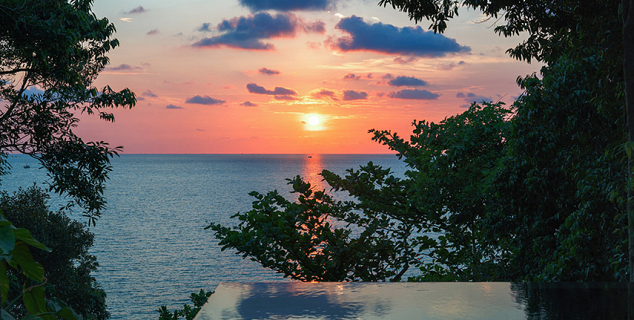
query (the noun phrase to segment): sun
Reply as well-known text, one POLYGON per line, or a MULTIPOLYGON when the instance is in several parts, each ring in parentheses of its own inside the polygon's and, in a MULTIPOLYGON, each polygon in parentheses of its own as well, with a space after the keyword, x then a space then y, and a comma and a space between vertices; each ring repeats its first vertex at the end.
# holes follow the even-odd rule
POLYGON ((318 116, 314 115, 309 117, 308 122, 311 126, 317 126, 319 124, 320 120, 318 116))

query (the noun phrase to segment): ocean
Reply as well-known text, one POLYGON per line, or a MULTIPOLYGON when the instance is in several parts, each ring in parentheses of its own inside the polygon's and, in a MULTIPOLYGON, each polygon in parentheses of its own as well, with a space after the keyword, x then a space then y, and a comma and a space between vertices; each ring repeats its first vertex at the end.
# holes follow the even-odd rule
MULTIPOLYGON (((274 190, 287 195, 292 190, 285 179, 300 175, 320 189, 328 188, 318 174, 323 168, 343 175, 346 169, 356 168, 371 161, 386 168, 390 168, 401 177, 407 168, 395 155, 187 155, 122 155, 112 160, 113 169, 106 187, 107 209, 91 230, 95 235, 95 244, 92 250, 100 265, 95 277, 107 294, 107 303, 113 319, 158 319, 157 309, 163 304, 173 309, 188 303, 190 294, 202 290, 211 291, 221 282, 290 281, 278 274, 230 251, 221 251, 212 231, 203 229, 212 221, 233 227, 236 223, 230 217, 236 213, 250 210, 253 199, 247 194, 252 191, 263 193, 274 190)), ((25 155, 9 155, 9 162, 13 167, 10 175, 3 177, 2 188, 9 191, 42 183, 46 177, 44 170, 39 169, 38 162, 25 155)), ((58 198, 52 201, 51 210, 63 200, 58 198)))

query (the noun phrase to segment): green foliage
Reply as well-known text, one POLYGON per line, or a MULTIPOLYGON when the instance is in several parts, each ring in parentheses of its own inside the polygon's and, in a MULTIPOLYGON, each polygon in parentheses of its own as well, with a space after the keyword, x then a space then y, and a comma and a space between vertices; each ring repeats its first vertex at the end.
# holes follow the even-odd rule
POLYGON ((107 121, 114 121, 114 115, 104 110, 119 107, 132 107, 136 101, 133 93, 127 89, 117 92, 107 86, 99 90, 91 84, 108 62, 107 52, 118 45, 118 40, 110 38, 116 29, 107 19, 97 19, 91 10, 92 0, 63 1, 55 0, 7 0, 0 5, 0 114, 0 153, 18 152, 30 155, 38 159, 48 171, 51 191, 68 194, 83 210, 93 224, 106 203, 103 197, 103 184, 110 169, 109 160, 120 148, 111 148, 104 142, 85 142, 72 132, 78 121, 76 113, 95 114, 107 121))
POLYGON ((6 303, 8 299, 8 293, 9 289, 8 282, 8 278, 6 273, 7 269, 7 264, 14 269, 18 270, 28 278, 37 281, 42 281, 44 276, 43 267, 33 259, 29 246, 30 245, 43 250, 49 250, 45 246, 34 239, 28 230, 21 228, 17 228, 2 215, 0 218, 0 233, 2 236, 0 244, 0 248, 2 256, 0 263, 3 272, 2 277, 3 280, 0 292, 2 293, 2 303, 6 303))
POLYGON ((0 210, 0 233, 2 237, 0 248, 0 289, 1 301, 0 318, 10 320, 16 318, 10 313, 21 298, 28 315, 20 319, 34 319, 51 320, 58 319, 75 320, 82 319, 62 301, 56 298, 46 299, 42 281, 45 281, 43 266, 36 262, 31 253, 29 246, 49 251, 44 245, 33 238, 28 230, 16 227, 2 215, 0 210), (8 273, 11 269, 23 275, 26 279, 20 293, 13 300, 9 301, 10 282, 8 273), (31 287, 26 285, 30 282, 35 282, 31 287))
POLYGON ((623 82, 620 68, 605 69, 604 55, 594 55, 578 61, 565 57, 542 70, 543 78, 527 77, 520 82, 527 92, 516 103, 517 109, 507 155, 494 183, 500 200, 499 212, 494 217, 502 222, 500 231, 508 232, 508 246, 514 252, 510 265, 515 278, 540 281, 624 281, 627 273, 625 195, 626 163, 621 146, 625 143, 624 120, 622 116, 623 101, 618 88, 623 82), (596 82, 601 74, 609 74, 612 81, 596 82), (595 89, 602 85, 606 91, 595 89), (539 251, 539 260, 534 256, 539 251))
MULTIPOLYGON (((444 32, 447 21, 458 14, 458 7, 465 6, 479 10, 491 18, 503 20, 494 30, 501 35, 510 36, 528 32, 528 40, 507 51, 512 56, 529 62, 534 59, 548 64, 542 71, 542 78, 530 76, 517 81, 526 91, 513 106, 515 112, 509 133, 505 141, 507 148, 495 169, 488 175, 485 215, 477 218, 488 229, 480 236, 483 242, 494 246, 494 252, 499 258, 495 265, 501 267, 497 274, 515 280, 560 281, 624 281, 628 272, 625 204, 627 187, 625 156, 631 157, 631 142, 625 142, 626 133, 624 105, 624 91, 626 80, 623 73, 624 49, 621 14, 629 1, 530 1, 526 2, 498 1, 454 1, 382 0, 379 5, 389 5, 406 12, 416 21, 430 19, 435 32, 444 32)), ((424 274, 437 272, 442 279, 447 273, 447 268, 433 265, 424 268, 424 274)))
POLYGON ((461 280, 487 281, 504 279, 504 272, 497 267, 501 257, 496 245, 497 235, 487 236, 488 225, 486 221, 487 213, 493 205, 491 200, 490 177, 503 153, 509 128, 510 111, 504 107, 502 103, 480 105, 474 104, 464 113, 446 119, 437 124, 423 121, 414 123, 414 130, 408 142, 389 131, 374 131, 373 139, 387 145, 399 155, 411 169, 407 173, 409 193, 408 200, 416 207, 420 217, 424 222, 422 232, 426 234, 438 234, 429 248, 420 248, 427 257, 424 263, 425 277, 446 278, 461 280))
MULTIPOLYGON (((482 11, 489 18, 497 19, 494 24, 496 32, 507 37, 526 33, 529 37, 514 48, 507 50, 511 56, 529 62, 533 59, 547 63, 549 68, 555 68, 560 77, 545 84, 552 100, 558 100, 557 86, 570 83, 568 78, 573 71, 572 78, 581 77, 582 84, 570 84, 579 91, 573 100, 567 87, 561 86, 563 100, 556 103, 576 103, 581 107, 591 105, 604 117, 611 121, 606 128, 607 136, 613 136, 612 124, 619 122, 626 130, 627 142, 620 136, 613 140, 624 144, 629 164, 626 170, 627 176, 622 183, 628 192, 627 196, 614 188, 613 171, 609 172, 602 190, 594 189, 586 175, 600 177, 598 169, 586 169, 595 173, 581 172, 572 180, 586 186, 578 188, 579 192, 592 192, 603 194, 606 189, 613 199, 627 199, 626 213, 629 220, 629 267, 630 281, 634 282, 634 160, 631 150, 634 139, 634 58, 634 0, 548 1, 539 0, 519 1, 494 0, 490 1, 465 0, 461 1, 420 0, 381 0, 378 5, 389 6, 408 13, 410 18, 417 22, 425 18, 431 20, 434 32, 443 32, 447 26, 446 22, 458 14, 458 8, 463 6, 482 11), (565 64, 571 67, 566 71, 565 64)), ((587 202, 579 199, 577 193, 577 199, 567 198, 570 203, 551 204, 554 208, 565 207, 563 211, 568 212, 581 201, 584 206, 603 206, 603 200, 587 202)), ((571 267, 570 262, 559 261, 556 265, 547 266, 553 273, 562 274, 571 267)), ((595 276, 609 274, 604 270, 592 270, 595 266, 582 265, 575 267, 595 276)), ((603 150, 610 159, 597 160, 610 162, 611 169, 617 153, 600 146, 592 146, 594 150, 603 150)), ((562 178, 569 177, 571 171, 556 164, 554 170, 562 178)), ((592 232, 581 229, 575 232, 577 239, 593 237, 592 232)), ((568 219, 568 224, 576 228, 580 226, 571 220, 579 220, 561 214, 557 219, 568 219)), ((608 222, 610 233, 614 224, 616 229, 612 232, 621 233, 620 222, 608 222)), ((616 252, 610 252, 620 257, 623 243, 613 244, 616 252)), ((548 104, 555 101, 544 100, 540 108, 552 108, 548 104)), ((621 270, 621 261, 614 261, 614 270, 621 270)), ((524 85, 528 90, 536 80, 527 80, 524 85)), ((612 208, 608 206, 608 215, 604 220, 612 220, 612 208)), ((570 254, 575 257, 579 254, 574 250, 570 254)), ((568 237, 566 241, 580 242, 568 237)), ((534 110, 529 102, 527 109, 534 110)), ((552 237, 549 242, 559 241, 552 237)), ((592 161, 596 164, 597 159, 593 157, 592 161)), ((563 192, 571 192, 569 187, 563 192)), ((622 271, 614 271, 616 275, 622 271)))
POLYGON ((192 306, 184 304, 182 309, 178 309, 171 312, 168 310, 166 306, 161 306, 157 311, 159 314, 159 320, 178 320, 182 318, 186 320, 193 320, 194 318, 207 301, 210 296, 214 293, 213 291, 207 292, 201 289, 199 293, 191 293, 190 299, 193 305, 192 306))
MULTIPOLYGON (((245 257, 249 256, 263 265, 294 279, 305 281, 375 281, 390 278, 398 279, 407 269, 412 259, 407 241, 413 230, 411 225, 397 224, 381 211, 360 211, 353 203, 336 201, 323 191, 312 190, 311 185, 298 176, 288 182, 293 186, 293 193, 298 194, 297 201, 291 202, 275 191, 263 195, 256 192, 249 194, 256 198, 250 211, 234 215, 240 222, 239 226, 233 229, 212 223, 207 228, 214 230, 224 250, 228 248, 234 248, 245 257), (360 232, 353 233, 352 228, 360 232)), ((370 164, 364 170, 375 172, 374 184, 399 183, 396 179, 387 176, 390 172, 370 164)), ((368 176, 361 173, 350 171, 349 181, 368 176)), ((339 179, 334 174, 324 173, 333 179, 339 179)))
MULTIPOLYGON (((88 252, 93 245, 94 235, 86 229, 85 225, 69 218, 62 212, 53 212, 49 210, 47 205, 48 195, 42 190, 33 186, 26 190, 20 190, 12 196, 6 194, 0 194, 0 205, 6 217, 19 227, 28 227, 32 235, 48 245, 52 252, 35 252, 32 257, 44 266, 44 275, 47 281, 45 286, 49 297, 57 297, 62 299, 85 319, 108 319, 109 313, 106 309, 105 299, 106 295, 91 274, 97 270, 98 264, 95 257, 88 252)), ((27 280, 15 274, 13 294, 19 294, 19 284, 27 280)))
MULTIPOLYGON (((98 89, 92 83, 109 61, 106 54, 120 43, 112 37, 115 28, 106 18, 98 19, 91 10, 92 0, 5 0, 0 5, 0 176, 10 170, 5 158, 7 153, 23 153, 38 159, 49 175, 49 190, 71 197, 67 207, 80 206, 89 222, 94 224, 106 204, 103 194, 105 181, 111 169, 110 160, 121 148, 111 148, 105 142, 85 142, 72 131, 79 121, 77 114, 98 114, 102 120, 114 121, 114 115, 107 110, 120 107, 127 108, 134 106, 136 100, 132 91, 125 89, 117 92, 108 86, 98 89)), ((42 314, 43 319, 63 318, 70 319, 75 315, 59 300, 54 297, 44 302, 44 290, 51 296, 63 297, 89 319, 103 319, 108 317, 104 302, 105 295, 90 275, 97 267, 96 259, 87 253, 93 239, 80 223, 70 220, 62 214, 49 212, 45 204, 46 195, 41 190, 31 189, 12 198, 4 194, 2 198, 2 207, 16 224, 27 228, 50 244, 55 253, 30 253, 24 239, 16 238, 14 251, 9 245, 13 237, 25 231, 6 231, 6 249, 1 274, 3 299, 10 295, 23 297, 23 305, 11 305, 11 312, 30 313, 25 318, 35 319, 37 314, 42 314), (45 266, 45 270, 34 261, 39 261, 45 266), (48 281, 42 283, 44 274, 48 281), (14 283, 12 292, 9 283, 14 283), (14 269, 7 269, 7 263, 14 269)), ((3 306, 2 317, 12 319, 11 315, 3 306)))

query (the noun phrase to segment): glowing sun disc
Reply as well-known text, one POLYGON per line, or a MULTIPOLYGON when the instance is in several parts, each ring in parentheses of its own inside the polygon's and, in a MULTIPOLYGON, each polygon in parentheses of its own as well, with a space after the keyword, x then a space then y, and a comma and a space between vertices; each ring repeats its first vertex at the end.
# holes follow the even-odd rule
POLYGON ((319 124, 319 117, 312 115, 314 116, 312 116, 308 119, 308 123, 312 126, 315 126, 319 124))

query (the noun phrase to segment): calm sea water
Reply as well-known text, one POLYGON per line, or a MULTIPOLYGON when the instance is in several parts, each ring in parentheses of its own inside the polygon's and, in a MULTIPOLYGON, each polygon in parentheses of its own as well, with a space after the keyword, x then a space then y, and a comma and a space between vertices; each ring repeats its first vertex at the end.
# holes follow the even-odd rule
MULTIPOLYGON (((286 281, 282 276, 230 251, 222 252, 212 232, 203 228, 211 222, 234 225, 230 215, 249 210, 253 199, 247 194, 252 191, 265 192, 276 189, 282 193, 287 193, 291 190, 285 179, 300 175, 321 188, 327 188, 317 174, 324 168, 343 175, 348 168, 356 168, 370 161, 391 169, 400 176, 406 170, 405 165, 393 155, 126 155, 112 160, 114 170, 105 190, 109 206, 92 230, 97 237, 92 252, 97 256, 100 267, 95 276, 108 295, 107 302, 113 319, 157 319, 158 314, 155 310, 163 304, 173 309, 189 302, 189 295, 202 289, 212 290, 221 282, 286 281)), ((22 155, 11 155, 9 161, 13 166, 10 175, 4 178, 2 188, 10 191, 42 182, 46 176, 33 159, 22 155)), ((54 199, 52 206, 59 201, 54 199)))

